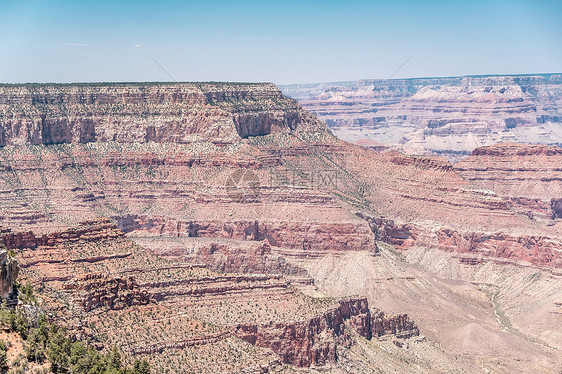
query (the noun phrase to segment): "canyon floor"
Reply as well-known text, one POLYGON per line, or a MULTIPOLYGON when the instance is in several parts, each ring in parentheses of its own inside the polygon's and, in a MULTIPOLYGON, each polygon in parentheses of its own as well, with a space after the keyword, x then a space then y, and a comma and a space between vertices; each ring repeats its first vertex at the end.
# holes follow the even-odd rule
MULTIPOLYGON (((32 283, 46 315, 68 327, 70 335, 103 351, 117 345, 127 361, 145 357, 156 372, 173 373, 411 373, 559 373, 562 364, 562 149, 556 146, 503 143, 477 148, 454 165, 443 157, 409 155, 387 148, 376 150, 338 140, 323 123, 271 84, 183 83, 172 84, 13 85, 0 87, 0 232, 5 247, 16 252, 20 281, 32 283)), ((11 288, 7 280, 2 282, 4 295, 11 288)))

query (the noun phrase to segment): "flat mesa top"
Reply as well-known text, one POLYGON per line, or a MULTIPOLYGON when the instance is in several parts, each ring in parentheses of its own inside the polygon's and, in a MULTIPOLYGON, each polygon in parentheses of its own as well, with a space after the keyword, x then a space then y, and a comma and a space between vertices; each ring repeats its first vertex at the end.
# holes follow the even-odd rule
POLYGON ((0 87, 49 87, 54 86, 58 87, 73 86, 98 86, 102 87, 109 86, 146 86, 169 85, 201 85, 199 84, 208 85, 238 85, 242 86, 255 85, 270 85, 273 83, 267 82, 244 82, 212 81, 189 82, 185 81, 179 82, 162 81, 160 82, 76 82, 60 83, 54 82, 38 83, 34 82, 22 83, 0 83, 0 87))

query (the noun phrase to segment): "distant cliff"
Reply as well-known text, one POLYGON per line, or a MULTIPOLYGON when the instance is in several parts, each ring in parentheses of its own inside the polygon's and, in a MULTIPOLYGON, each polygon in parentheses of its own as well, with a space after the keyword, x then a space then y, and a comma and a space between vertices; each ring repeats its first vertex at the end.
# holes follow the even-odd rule
POLYGON ((0 85, 0 145, 80 143, 113 141, 122 143, 139 142, 156 142, 189 143, 197 141, 206 141, 218 144, 231 143, 242 138, 273 133, 318 130, 324 126, 314 117, 301 109, 297 102, 284 96, 274 84, 188 83, 173 84, 159 83, 114 83, 110 84, 46 84, 0 85))
POLYGON ((318 116, 342 139, 377 148, 384 144, 402 148, 408 152, 442 154, 452 160, 468 155, 475 148, 500 142, 538 143, 547 144, 562 144, 562 74, 544 74, 540 75, 484 76, 382 80, 364 80, 352 82, 280 86, 285 94, 298 100, 305 108, 318 116))

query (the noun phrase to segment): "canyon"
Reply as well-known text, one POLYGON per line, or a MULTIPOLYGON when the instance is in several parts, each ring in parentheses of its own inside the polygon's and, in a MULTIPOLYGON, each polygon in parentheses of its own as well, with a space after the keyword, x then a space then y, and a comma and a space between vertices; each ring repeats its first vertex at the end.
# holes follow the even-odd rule
POLYGON ((469 155, 476 148, 503 142, 535 143, 557 145, 562 144, 562 115, 560 111, 562 83, 562 76, 558 74, 539 74, 535 75, 504 75, 374 80, 309 84, 287 85, 281 87, 285 94, 298 100, 304 108, 315 114, 328 125, 339 138, 376 149, 390 148, 413 154, 438 154, 456 161, 469 155))
MULTIPOLYGON (((117 83, 113 84, 9 85, 0 86, 0 236, 7 253, 15 252, 19 280, 32 282, 44 311, 67 327, 73 336, 90 342, 101 350, 116 344, 127 360, 146 357, 157 372, 289 373, 294 372, 554 372, 562 363, 562 281, 561 152, 558 146, 507 143, 462 150, 463 160, 455 163, 434 155, 410 155, 391 147, 366 147, 337 139, 327 126, 271 84, 197 83, 117 83)), ((557 110, 556 75, 548 76, 552 110, 557 110)), ((486 119, 499 104, 491 99, 485 113, 470 114, 486 119)), ((525 101, 505 101, 506 108, 518 103, 522 112, 525 101)), ((2 275, 4 293, 12 281, 2 275)), ((493 78, 489 97, 496 95, 493 78)), ((444 98, 440 105, 455 107, 444 98)))

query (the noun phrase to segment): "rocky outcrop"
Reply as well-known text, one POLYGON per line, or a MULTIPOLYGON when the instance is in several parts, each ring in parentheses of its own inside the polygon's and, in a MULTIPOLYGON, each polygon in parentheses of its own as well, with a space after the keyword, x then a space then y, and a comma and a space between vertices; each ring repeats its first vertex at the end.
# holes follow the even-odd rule
POLYGON ((7 299, 12 297, 14 293, 15 282, 19 273, 19 269, 17 260, 9 255, 8 251, 4 250, 0 250, 0 297, 3 299, 7 299))
MULTIPOLYGON (((246 242, 226 243, 218 241, 210 243, 202 243, 193 253, 182 260, 192 263, 201 263, 216 271, 234 273, 247 273, 282 274, 287 277, 296 278, 308 278, 308 274, 306 270, 291 263, 282 256, 273 253, 271 246, 265 241, 261 242, 246 242)), ((313 279, 309 279, 309 283, 313 283, 313 279)), ((159 251, 154 252, 160 255, 159 251)))
POLYGON ((118 310, 137 305, 147 305, 150 301, 150 297, 148 293, 145 289, 141 289, 133 276, 125 277, 109 277, 98 274, 96 275, 90 275, 78 280, 79 287, 76 283, 67 285, 66 289, 75 289, 77 286, 81 299, 80 303, 85 312, 104 307, 113 310, 118 310))
POLYGON ((133 232, 137 235, 147 234, 180 237, 194 237, 235 239, 253 241, 266 241, 271 245, 278 247, 284 247, 312 252, 317 251, 325 252, 330 251, 359 250, 367 249, 376 252, 376 245, 369 229, 360 222, 323 223, 319 222, 287 222, 275 220, 221 221, 217 220, 199 221, 184 221, 156 215, 149 217, 128 215, 124 217, 114 217, 122 229, 127 232, 133 232))
POLYGON ((114 221, 104 218, 82 221, 79 226, 67 229, 67 230, 39 236, 32 232, 14 232, 9 229, 0 229, 0 237, 7 249, 21 249, 26 248, 33 249, 39 246, 54 246, 61 243, 77 241, 92 242, 115 238, 124 235, 122 231, 118 229, 114 221))
POLYGON ((404 338, 419 335, 418 327, 405 315, 387 316, 377 309, 373 315, 365 299, 347 299, 339 302, 339 306, 309 320, 299 322, 258 325, 238 325, 234 327, 234 334, 251 344, 271 349, 279 355, 284 363, 302 367, 315 366, 338 361, 338 349, 352 345, 351 329, 368 339, 389 334, 404 338))
POLYGON ((558 199, 553 198, 551 201, 552 219, 562 218, 562 198, 558 199))
POLYGON ((277 275, 224 275, 219 276, 196 278, 187 278, 155 281, 147 281, 140 284, 141 287, 150 290, 151 298, 157 301, 162 301, 174 299, 180 296, 186 300, 193 298, 212 297, 216 296, 221 297, 256 292, 261 292, 265 294, 279 295, 292 293, 288 288, 288 282, 277 275))
MULTIPOLYGON (((503 232, 490 233, 474 231, 463 231, 446 228, 431 229, 421 225, 406 223, 399 223, 392 220, 380 217, 370 217, 358 212, 357 216, 367 221, 375 234, 376 240, 391 244, 400 249, 407 249, 416 246, 428 248, 437 248, 444 251, 475 255, 492 259, 506 259, 516 261, 525 261, 538 266, 558 268, 562 267, 562 243, 558 238, 538 235, 515 235, 503 232)), ((482 261, 481 257, 478 261, 482 261)))
POLYGON ((401 247, 411 245, 416 240, 418 233, 416 229, 410 224, 397 224, 392 220, 380 217, 371 217, 359 212, 355 215, 367 221, 373 232, 377 241, 380 241, 401 247))
POLYGON ((556 146, 538 145, 534 145, 511 143, 505 143, 501 144, 497 144, 490 146, 480 147, 472 151, 471 156, 489 156, 507 158, 513 158, 514 163, 518 161, 515 157, 520 156, 562 156, 562 148, 556 146))
POLYGON ((453 166, 447 160, 436 157, 410 156, 405 155, 401 153, 394 151, 392 155, 391 162, 397 165, 405 166, 407 165, 422 169, 433 169, 443 171, 449 171, 453 170, 453 166))
POLYGON ((246 137, 283 132, 321 130, 321 126, 315 118, 302 111, 296 102, 282 95, 278 88, 272 84, 194 83, 168 84, 164 83, 128 84, 118 84, 10 85, 0 86, 0 146, 24 144, 49 144, 103 142, 109 141, 142 143, 153 142, 190 143, 196 141, 206 141, 218 144, 231 143, 246 137))
POLYGON ((411 320, 407 314, 388 315, 379 310, 372 311, 371 322, 371 337, 381 337, 387 335, 393 335, 400 338, 407 338, 419 335, 419 329, 415 322, 411 320))
POLYGON ((477 255, 492 259, 506 259, 516 261, 524 261, 539 266, 558 268, 562 268, 562 243, 558 238, 536 235, 522 235, 518 236, 501 232, 492 233, 478 232, 464 232, 446 228, 442 228, 435 230, 429 230, 418 225, 406 224, 399 224, 387 219, 378 218, 373 220, 377 226, 378 240, 394 245, 402 249, 406 249, 416 246, 431 248, 437 248, 444 251, 477 255))
MULTIPOLYGON (((491 234, 483 233, 462 233, 449 229, 440 229, 435 234, 435 238, 430 239, 429 245, 436 242, 438 248, 445 251, 452 252, 478 254, 488 257, 508 259, 518 261, 525 261, 535 265, 547 267, 562 268, 562 243, 558 240, 552 238, 539 236, 515 236, 503 233, 495 233, 491 234)), ((422 245, 421 241, 418 245, 422 245)))
POLYGON ((168 350, 181 350, 190 347, 208 345, 218 342, 232 335, 230 332, 222 332, 217 334, 188 339, 180 339, 173 341, 160 342, 141 347, 134 348, 130 351, 134 355, 138 355, 147 354, 151 355, 164 353, 168 350))
POLYGON ((540 75, 498 76, 469 76, 465 77, 370 80, 317 84, 280 86, 284 93, 298 100, 307 109, 317 115, 342 139, 353 142, 365 139, 394 145, 410 153, 429 153, 442 155, 454 161, 469 155, 474 148, 485 145, 509 141, 550 144, 562 144, 559 129, 562 117, 559 111, 561 106, 562 78, 561 74, 544 74, 540 75))

